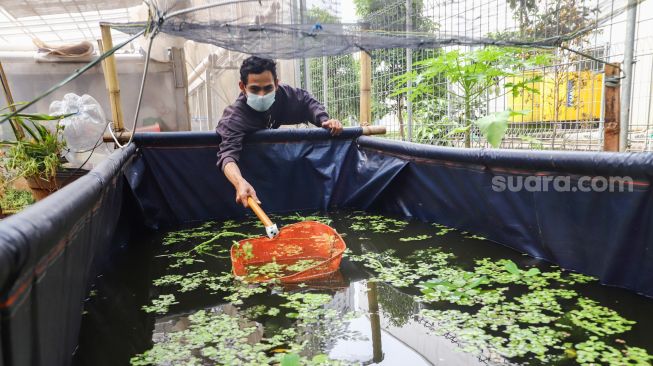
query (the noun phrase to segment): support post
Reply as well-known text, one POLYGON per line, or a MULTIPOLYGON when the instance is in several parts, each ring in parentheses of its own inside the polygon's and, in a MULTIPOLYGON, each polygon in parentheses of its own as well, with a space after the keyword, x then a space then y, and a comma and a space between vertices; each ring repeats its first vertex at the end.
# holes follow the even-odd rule
POLYGON ((373 362, 377 363, 381 362, 384 358, 382 347, 381 331, 379 310, 378 301, 378 296, 377 283, 372 281, 367 281, 367 285, 368 289, 367 293, 368 299, 368 305, 371 327, 373 350, 373 362))
MULTIPOLYGON (((8 80, 5 73, 1 61, 0 63, 0 79, 7 104, 9 107, 9 111, 12 113, 16 111, 13 98, 9 85, 8 80)), ((9 120, 16 138, 16 140, 20 140, 24 139, 25 135, 24 131, 21 125, 15 120, 13 121, 9 120)))
MULTIPOLYGON (((103 68, 105 79, 109 94, 109 97, 114 125, 114 131, 124 131, 123 113, 120 98, 120 89, 117 74, 116 64, 114 55, 112 55, 103 60, 103 68)), ((113 48, 113 44, 110 25, 104 24, 100 24, 102 39, 102 52, 106 52, 113 48)))
POLYGON ((172 47, 170 50, 173 67, 173 71, 175 83, 175 100, 177 104, 177 111, 176 115, 177 129, 181 131, 190 131, 191 129, 189 105, 188 86, 188 79, 185 62, 185 53, 183 48, 172 47))
POLYGON ((205 74, 205 83, 204 81, 205 89, 205 93, 207 113, 207 131, 210 131, 212 128, 213 119, 212 100, 212 95, 210 81, 211 83, 211 70, 213 66, 213 62, 211 62, 211 65, 206 69, 205 74))
POLYGON ((632 89, 632 84, 634 48, 638 0, 628 0, 628 5, 626 25, 626 32, 624 46, 624 57, 623 66, 624 76, 622 85, 620 116, 620 127, 621 125, 619 144, 619 151, 625 152, 628 147, 628 139, 631 97, 632 89))
POLYGON ((360 54, 360 112, 359 121, 361 126, 367 126, 371 124, 371 60, 370 56, 367 52, 363 51, 360 54))
POLYGON ((327 63, 327 57, 323 55, 322 60, 322 91, 323 95, 322 102, 326 109, 328 110, 328 84, 327 74, 328 70, 327 63))
MULTIPOLYGON (((310 60, 304 57, 302 59, 304 79, 304 86, 305 90, 311 92, 311 85, 310 64, 310 60)), ((306 23, 306 0, 300 0, 300 19, 302 26, 306 23)))
POLYGON ((604 78, 604 103, 604 129, 603 127, 604 138, 603 151, 620 151, 620 70, 618 65, 606 64, 604 78))
MULTIPOLYGON (((412 90, 412 81, 409 79, 407 82, 407 100, 406 98, 407 115, 408 141, 412 142, 413 136, 413 105, 411 100, 412 90)), ((406 0, 406 32, 408 33, 412 32, 413 27, 412 12, 412 0, 406 0)), ((412 49, 408 48, 406 50, 406 68, 408 73, 412 72, 413 61, 412 58, 412 49)))

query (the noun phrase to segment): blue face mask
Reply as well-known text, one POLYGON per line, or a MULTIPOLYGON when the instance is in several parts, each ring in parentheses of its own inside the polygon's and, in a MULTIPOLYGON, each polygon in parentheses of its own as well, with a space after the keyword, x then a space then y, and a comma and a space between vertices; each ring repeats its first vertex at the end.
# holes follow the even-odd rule
POLYGON ((253 109, 259 112, 263 112, 267 111, 271 107, 275 100, 275 90, 269 93, 261 96, 247 92, 247 104, 253 109))

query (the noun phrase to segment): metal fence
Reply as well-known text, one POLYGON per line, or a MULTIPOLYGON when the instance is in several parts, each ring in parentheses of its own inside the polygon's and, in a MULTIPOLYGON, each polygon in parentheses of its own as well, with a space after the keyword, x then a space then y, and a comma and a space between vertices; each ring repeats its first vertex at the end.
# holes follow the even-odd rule
MULTIPOLYGON (((524 114, 511 117, 501 147, 528 149, 604 150, 605 92, 604 62, 624 63, 627 16, 627 12, 608 19, 595 31, 571 42, 572 47, 586 56, 558 49, 552 61, 542 68, 523 70, 521 78, 538 73, 540 80, 529 85, 536 92, 500 95, 489 92, 475 102, 471 116, 467 120, 510 109, 519 110, 524 114)), ((438 50, 420 50, 390 49, 371 52, 372 62, 372 119, 374 124, 387 126, 389 138, 446 146, 465 146, 465 133, 459 132, 465 123, 460 99, 452 96, 452 86, 445 76, 427 81, 431 91, 424 97, 412 102, 404 95, 392 95, 400 86, 394 78, 410 70, 420 72, 419 61, 456 49, 470 51, 470 47, 455 47, 438 50)), ((392 31, 425 31, 458 34, 469 37, 485 37, 489 35, 520 30, 519 17, 505 0, 456 0, 452 1, 418 0, 388 2, 382 8, 367 15, 364 20, 373 29, 392 31)), ((647 30, 653 26, 653 5, 646 1, 638 4, 636 23, 628 134, 628 151, 651 151, 653 147, 653 107, 651 101, 653 93, 653 33, 647 30)), ((356 124, 359 106, 360 54, 307 60, 308 77, 302 72, 302 84, 327 105, 330 114, 351 124, 356 124)), ((554 3, 581 9, 581 21, 592 22, 603 16, 598 8, 606 9, 605 1, 565 0, 554 3)), ((472 125, 468 145, 475 147, 487 147, 488 143, 477 128, 472 125)), ((539 29, 553 34, 563 32, 566 19, 558 19, 555 27, 539 29)), ((519 76, 501 83, 519 81, 519 76)), ((612 8, 619 5, 613 0, 612 8)))

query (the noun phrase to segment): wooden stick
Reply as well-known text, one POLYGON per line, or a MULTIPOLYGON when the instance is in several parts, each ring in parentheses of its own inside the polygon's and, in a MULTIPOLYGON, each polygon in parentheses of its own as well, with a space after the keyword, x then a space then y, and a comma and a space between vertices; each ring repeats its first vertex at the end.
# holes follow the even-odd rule
MULTIPOLYGON (((11 112, 12 113, 16 111, 15 103, 9 86, 8 80, 6 76, 1 61, 0 64, 0 80, 7 103, 11 112)), ((10 122, 13 128, 17 140, 23 140, 25 136, 24 130, 20 124, 15 120, 10 122)))
POLYGON ((603 151, 619 151, 620 133, 620 78, 619 80, 620 73, 619 64, 615 65, 611 64, 605 64, 604 85, 604 142, 603 151))
MULTIPOLYGON (((123 144, 128 142, 133 132, 129 131, 117 131, 116 133, 116 137, 119 143, 123 144)), ((113 138, 110 134, 107 134, 103 135, 103 142, 115 142, 113 138)))
POLYGON ((247 200, 249 206, 259 219, 263 223, 266 228, 269 227, 274 226, 272 222, 256 201, 251 197, 248 197, 247 200))
MULTIPOLYGON (((120 89, 117 74, 116 64, 114 55, 111 55, 104 60, 104 69, 105 81, 108 87, 109 96, 114 124, 114 131, 120 131, 124 130, 123 113, 120 98, 120 89)), ((110 25, 105 24, 100 24, 101 29, 102 41, 103 48, 101 52, 105 52, 113 48, 113 44, 110 25)))
POLYGON ((384 126, 364 126, 362 127, 363 131, 363 135, 381 135, 386 134, 386 127, 384 126))
POLYGON ((368 126, 371 122, 371 77, 372 79, 371 70, 371 59, 368 53, 362 51, 360 59, 360 112, 359 121, 362 126, 368 126))

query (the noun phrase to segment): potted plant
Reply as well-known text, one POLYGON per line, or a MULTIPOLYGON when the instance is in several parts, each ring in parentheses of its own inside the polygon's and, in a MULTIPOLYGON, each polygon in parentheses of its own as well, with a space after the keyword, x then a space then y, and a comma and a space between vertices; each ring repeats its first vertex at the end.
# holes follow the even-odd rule
POLYGON ((41 114, 18 114, 10 121, 13 129, 17 137, 17 141, 2 141, 0 144, 8 148, 4 158, 5 169, 15 178, 24 177, 32 191, 35 199, 40 200, 61 187, 61 182, 57 180, 57 173, 62 167, 65 161, 62 157, 66 147, 65 141, 62 137, 63 128, 57 122, 69 115, 52 116, 41 114), (45 121, 54 121, 54 126, 48 129, 44 124, 45 121), (22 129, 25 133, 16 133, 22 129))

